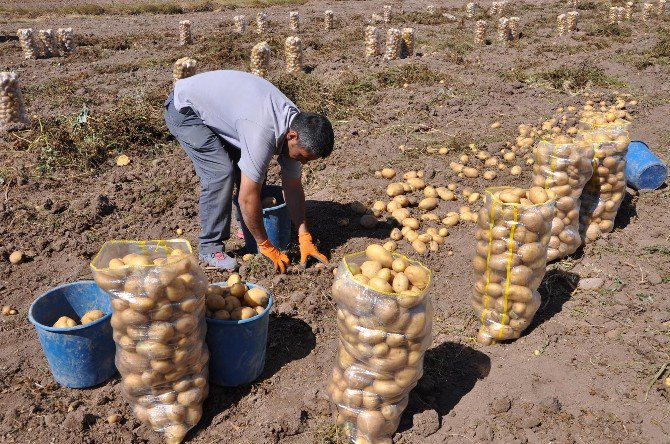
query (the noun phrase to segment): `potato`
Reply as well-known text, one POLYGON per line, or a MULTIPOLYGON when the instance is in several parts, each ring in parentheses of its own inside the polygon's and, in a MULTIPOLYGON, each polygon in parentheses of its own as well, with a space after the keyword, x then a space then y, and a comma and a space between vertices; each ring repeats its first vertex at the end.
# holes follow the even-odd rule
POLYGON ((450 212, 452 213, 448 213, 444 219, 442 219, 442 223, 447 226, 451 227, 457 225, 460 219, 460 217, 458 213, 450 212))
POLYGON ((420 221, 414 218, 407 218, 402 221, 403 226, 416 230, 420 227, 420 221))
POLYGON ((427 253, 427 248, 426 244, 417 239, 412 242, 412 247, 418 254, 422 254, 422 255, 427 253))
POLYGON ((476 178, 479 176, 479 172, 476 168, 468 167, 464 167, 462 171, 465 177, 472 178, 476 178))
POLYGON ((231 296, 226 296, 224 299, 224 306, 221 308, 229 312, 231 312, 236 309, 242 306, 241 299, 235 296, 229 295, 231 296))
POLYGON ((264 209, 274 207, 278 205, 277 199, 275 197, 271 196, 267 196, 261 200, 261 204, 264 209))
POLYGON ((393 288, 387 280, 382 279, 378 277, 371 277, 368 284, 373 290, 383 293, 389 293, 393 292, 393 288))
POLYGON ((385 168, 381 170, 381 174, 383 178, 388 179, 393 179, 396 175, 396 171, 390 168, 385 168))
POLYGON ((517 166, 513 166, 510 170, 510 174, 514 176, 518 176, 522 173, 522 169, 521 166, 515 165, 517 166))
POLYGON ((405 190, 402 184, 400 183, 392 183, 387 186, 387 188, 386 192, 388 196, 393 197, 404 194, 405 190))
POLYGON ((400 271, 393 279, 393 283, 392 285, 393 289, 396 293, 400 293, 407 290, 410 285, 409 280, 405 274, 400 271))
POLYGON ((366 255, 369 260, 374 261, 380 263, 382 267, 390 268, 392 263, 394 259, 391 253, 385 249, 381 246, 376 244, 370 244, 366 249, 366 255))
POLYGON ((71 328, 77 326, 77 322, 70 318, 66 316, 61 316, 53 325, 54 328, 71 328))
POLYGON ((425 289, 429 281, 430 276, 428 271, 422 267, 414 265, 410 265, 405 268, 404 273, 412 284, 422 290, 425 289))
POLYGON ((400 230, 401 229, 395 228, 391 231, 390 235, 391 239, 395 241, 402 239, 402 235, 403 236, 400 230))
POLYGON ((248 290, 248 288, 242 283, 234 283, 230 288, 230 294, 238 298, 242 298, 248 290))
POLYGON ((147 335, 149 339, 162 343, 165 343, 173 337, 175 332, 174 328, 172 324, 167 322, 156 322, 152 323, 148 330, 147 335))
POLYGON ((434 209, 438 206, 438 201, 436 198, 432 197, 428 197, 420 201, 418 207, 422 210, 430 211, 434 209))
POLYGON ((206 297, 206 305, 207 309, 215 312, 216 311, 224 309, 226 304, 224 298, 221 294, 212 294, 206 297))
POLYGON ((269 296, 266 291, 259 287, 254 287, 249 289, 244 296, 244 302, 250 307, 267 307, 269 300, 269 296))
POLYGON ((423 179, 417 178, 409 178, 411 179, 407 179, 407 184, 414 190, 423 190, 426 186, 425 182, 423 179))
POLYGON ((212 317, 215 319, 220 320, 229 320, 231 317, 230 312, 224 309, 222 309, 215 312, 214 312, 212 317))
POLYGON ((384 249, 390 252, 392 252, 396 251, 397 247, 398 247, 396 242, 392 241, 387 241, 383 246, 384 249))
POLYGON ((424 188, 423 192, 425 197, 428 198, 435 198, 439 196, 438 192, 437 191, 433 186, 428 185, 424 188))
POLYGON ((231 287, 235 285, 235 284, 242 283, 242 280, 239 274, 235 273, 232 273, 227 280, 227 283, 229 287, 231 287))
POLYGON ((104 317, 104 313, 101 310, 95 309, 87 311, 82 317, 81 320, 82 325, 85 324, 92 322, 101 318, 104 317))
POLYGON ((365 261, 360 267, 363 275, 369 279, 375 277, 382 267, 382 264, 376 261, 365 261))
POLYGON ((373 214, 377 217, 379 217, 386 209, 387 205, 385 202, 381 201, 375 201, 372 208, 373 214))

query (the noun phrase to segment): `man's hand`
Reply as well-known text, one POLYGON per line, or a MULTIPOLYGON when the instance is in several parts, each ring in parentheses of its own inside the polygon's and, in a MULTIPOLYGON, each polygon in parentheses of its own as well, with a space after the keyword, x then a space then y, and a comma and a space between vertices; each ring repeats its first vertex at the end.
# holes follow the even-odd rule
POLYGON ((285 273, 287 267, 290 263, 289 258, 272 244, 267 238, 265 241, 258 245, 259 249, 261 253, 272 261, 277 272, 285 273))
POLYGON ((323 254, 319 252, 314 244, 310 232, 305 232, 299 235, 299 242, 301 255, 300 264, 305 267, 308 258, 310 256, 319 261, 326 264, 330 261, 326 258, 323 254))

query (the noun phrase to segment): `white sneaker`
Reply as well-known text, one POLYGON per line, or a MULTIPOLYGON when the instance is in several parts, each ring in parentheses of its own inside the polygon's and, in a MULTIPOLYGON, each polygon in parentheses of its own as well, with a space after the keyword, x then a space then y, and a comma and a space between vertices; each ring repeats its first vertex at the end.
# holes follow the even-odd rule
POLYGON ((200 259, 207 263, 209 266, 226 270, 226 271, 231 272, 236 271, 239 267, 237 261, 223 252, 215 252, 217 253, 203 254, 199 255, 200 259))

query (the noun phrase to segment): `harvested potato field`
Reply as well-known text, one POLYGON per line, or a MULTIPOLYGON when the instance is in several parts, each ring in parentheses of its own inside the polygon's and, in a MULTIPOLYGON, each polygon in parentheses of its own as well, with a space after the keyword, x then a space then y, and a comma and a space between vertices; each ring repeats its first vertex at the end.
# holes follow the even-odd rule
MULTIPOLYGON (((185 384, 203 401, 200 421, 196 407, 171 411, 188 429, 184 443, 348 443, 347 416, 357 422, 357 442, 434 443, 661 443, 670 437, 670 196, 667 185, 643 192, 625 184, 625 158, 629 140, 642 141, 664 162, 670 161, 670 13, 663 2, 528 0, 515 2, 322 0, 203 1, 81 0, 67 2, 27 0, 0 5, 0 79, 0 398, 0 441, 8 443, 161 443, 166 438, 146 424, 128 401, 120 374, 85 390, 66 388, 55 381, 27 311, 34 300, 48 290, 70 282, 94 279, 89 265, 106 241, 184 238, 197 246, 199 182, 189 158, 167 129, 163 116, 165 100, 178 79, 218 69, 248 70, 271 81, 302 110, 325 114, 333 124, 336 146, 331 156, 305 164, 302 173, 309 229, 330 265, 299 267, 298 236, 294 233, 287 253, 293 265, 278 275, 263 255, 248 255, 234 225, 226 250, 239 259, 241 280, 261 285, 272 293, 265 365, 258 379, 237 387, 207 386, 204 367, 185 384), (399 295, 415 286, 422 296, 418 309, 403 306, 388 316, 423 316, 425 330, 392 349, 407 365, 373 378, 380 397, 356 398, 345 381, 347 345, 391 357, 388 345, 369 350, 346 329, 370 319, 345 305, 360 298, 343 289, 345 255, 364 252, 371 243, 371 264, 350 280, 373 294, 399 295), (432 270, 431 285, 400 279, 390 249, 432 270), (394 381, 410 396, 387 415, 377 402, 394 381), (583 125, 617 127, 588 137, 581 135, 583 125), (337 405, 357 405, 355 413, 337 415, 337 405), (423 367, 406 361, 424 350, 423 367), (588 147, 605 145, 600 155, 588 147)), ((227 273, 205 268, 208 283, 238 282, 227 273)), ((263 305, 250 298, 245 314, 261 313, 269 303, 263 293, 263 305)), ((267 183, 281 184, 279 165, 271 165, 267 183)), ((201 367, 208 353, 197 349, 201 367)), ((154 343, 151 353, 169 353, 154 343)), ((375 309, 373 318, 389 314, 375 309)), ((136 386, 152 385, 145 377, 136 386)))

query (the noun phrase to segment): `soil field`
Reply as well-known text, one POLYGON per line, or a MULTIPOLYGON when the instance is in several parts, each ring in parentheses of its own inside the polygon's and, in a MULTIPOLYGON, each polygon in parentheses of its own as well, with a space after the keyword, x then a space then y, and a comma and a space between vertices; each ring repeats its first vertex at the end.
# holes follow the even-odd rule
MULTIPOLYGON (((439 215, 468 204, 461 195, 466 186, 480 192, 487 186, 530 184, 532 170, 521 156, 490 181, 458 177, 447 165, 475 147, 496 155, 518 136, 518 124, 540 124, 561 107, 582 106, 589 100, 612 102, 623 93, 633 120, 631 139, 645 141, 664 161, 670 161, 670 13, 643 23, 638 3, 633 21, 607 25, 608 2, 581 0, 578 31, 562 37, 556 36, 556 16, 569 10, 564 1, 510 1, 506 16, 520 16, 523 37, 511 47, 495 41, 495 19, 480 11, 474 20, 465 18, 465 1, 438 2, 435 16, 427 12, 428 1, 392 2, 396 13, 391 24, 378 24, 384 36, 388 26, 416 28, 415 55, 404 60, 364 60, 363 29, 373 13, 382 14, 383 1, 231 3, 65 2, 27 0, 0 6, 0 68, 18 72, 32 127, 2 136, 0 148, 0 305, 12 305, 19 314, 0 317, 0 442, 11 443, 160 443, 161 436, 138 422, 120 392, 120 376, 92 389, 65 389, 54 382, 27 313, 32 300, 52 286, 90 277, 89 261, 107 239, 171 239, 179 227, 190 242, 197 243, 199 184, 188 159, 161 120, 163 103, 172 86, 172 63, 183 55, 197 59, 198 71, 226 68, 248 70, 250 48, 263 38, 272 48, 270 79, 304 110, 326 113, 333 121, 337 141, 333 155, 303 168, 310 229, 334 264, 373 241, 388 240, 391 226, 383 222, 374 229, 362 228, 350 204, 385 199, 386 180, 373 174, 385 166, 403 172, 422 168, 435 186, 457 183, 457 202, 440 202, 439 215), (45 29, 72 26, 80 39, 76 53, 65 57, 24 61, 16 35, 17 28, 45 29), (288 11, 299 10, 306 73, 297 77, 283 74, 283 41, 289 34, 288 11), (242 14, 252 18, 262 9, 269 14, 269 33, 257 36, 252 22, 245 35, 232 34, 232 16, 242 14), (193 21, 194 45, 178 46, 178 21, 186 19, 193 21), (488 45, 477 47, 472 44, 475 19, 488 20, 488 45), (335 30, 322 31, 323 10, 335 12, 335 30), (7 257, 15 250, 24 250, 30 260, 12 266, 7 257), (116 167, 115 157, 123 152, 132 159, 128 166, 116 167), (507 173, 514 163, 525 167, 518 178, 507 173), (121 414, 121 423, 108 424, 108 415, 121 414)), ((517 341, 485 347, 474 342, 480 322, 471 307, 475 223, 463 222, 450 229, 445 246, 421 259, 435 272, 433 342, 426 355, 424 375, 412 392, 394 443, 670 443, 670 387, 664 386, 670 355, 670 192, 665 188, 639 194, 629 188, 612 232, 566 259, 550 264, 540 290, 543 302, 529 329, 517 341)), ((211 387, 200 424, 186 438, 192 443, 338 443, 332 408, 324 391, 334 363, 338 337, 330 269, 294 269, 277 277, 260 257, 242 265, 242 277, 268 287, 275 296, 265 370, 254 384, 238 388, 211 387)), ((208 270, 211 282, 224 280, 227 275, 208 270)), ((415 256, 408 243, 400 241, 399 251, 415 256)), ((228 248, 242 253, 240 241, 232 239, 228 248)), ((289 251, 294 264, 299 258, 296 246, 289 251)), ((268 180, 279 180, 274 166, 268 180)))

